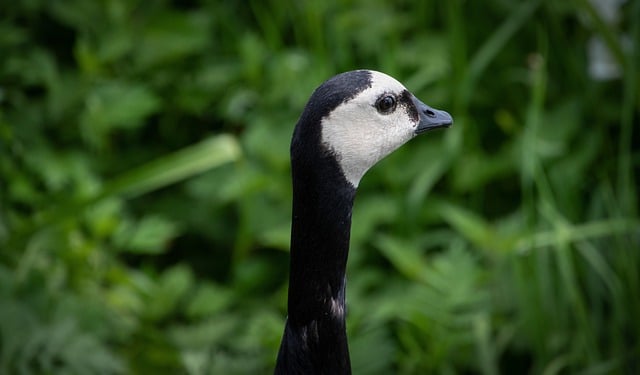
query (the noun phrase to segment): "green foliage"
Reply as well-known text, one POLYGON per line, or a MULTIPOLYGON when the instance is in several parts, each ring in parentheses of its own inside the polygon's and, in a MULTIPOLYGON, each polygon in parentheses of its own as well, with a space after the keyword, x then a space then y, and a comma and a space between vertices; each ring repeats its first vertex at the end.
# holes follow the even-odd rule
POLYGON ((312 89, 337 72, 363 67, 384 71, 398 78, 426 103, 452 112, 456 125, 449 130, 420 137, 383 161, 364 177, 356 203, 349 266, 348 323, 354 374, 557 373, 619 374, 640 372, 640 219, 638 215, 640 74, 640 1, 627 1, 613 22, 589 1, 405 1, 398 3, 362 0, 285 4, 277 0, 239 3, 202 0, 179 2, 29 0, 0 5, 0 282, 0 373, 35 374, 228 374, 269 373, 274 365, 285 316, 291 198, 288 152, 292 128, 312 89), (590 73, 592 40, 599 39, 619 75, 598 81, 590 73))

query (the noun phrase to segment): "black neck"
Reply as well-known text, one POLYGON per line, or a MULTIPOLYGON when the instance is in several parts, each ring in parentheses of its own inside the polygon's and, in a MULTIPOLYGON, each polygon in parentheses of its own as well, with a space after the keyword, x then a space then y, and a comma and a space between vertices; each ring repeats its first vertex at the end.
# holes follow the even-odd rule
POLYGON ((308 163, 304 160, 300 162, 292 161, 293 189, 293 208, 288 309, 288 317, 275 373, 336 374, 350 374, 350 365, 345 326, 345 276, 350 237, 351 215, 356 189, 346 181, 333 157, 325 156, 308 163))

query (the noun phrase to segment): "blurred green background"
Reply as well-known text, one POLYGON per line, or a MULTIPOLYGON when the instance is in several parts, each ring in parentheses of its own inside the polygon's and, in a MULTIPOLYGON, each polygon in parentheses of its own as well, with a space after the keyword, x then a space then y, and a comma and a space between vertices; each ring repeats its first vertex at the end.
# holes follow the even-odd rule
POLYGON ((273 368, 285 318, 291 198, 288 151, 293 126, 312 90, 335 73, 365 67, 392 74, 426 103, 454 114, 455 127, 417 138, 376 166, 363 179, 355 206, 348 283, 348 325, 354 374, 635 374, 640 372, 640 223, 638 213, 639 166, 640 1, 551 0, 423 1, 348 0, 336 2, 232 1, 28 0, 0 4, 0 374, 262 374, 273 368))

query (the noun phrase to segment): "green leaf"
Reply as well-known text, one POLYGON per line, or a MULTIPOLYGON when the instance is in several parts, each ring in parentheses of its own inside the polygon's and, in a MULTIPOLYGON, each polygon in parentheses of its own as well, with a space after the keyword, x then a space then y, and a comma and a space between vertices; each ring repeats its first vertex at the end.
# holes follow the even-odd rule
POLYGON ((396 349, 392 340, 382 325, 377 327, 370 327, 366 329, 358 331, 353 340, 350 340, 350 350, 353 372, 356 374, 386 374, 393 373, 392 368, 393 360, 396 354, 396 349))
MULTIPOLYGON (((219 135, 205 140, 201 142, 157 159, 147 164, 127 172, 108 183, 92 196, 78 202, 65 202, 56 208, 44 213, 39 217, 37 222, 31 224, 43 226, 50 223, 59 222, 71 217, 75 217, 80 211, 101 200, 113 196, 123 196, 129 198, 135 197, 188 178, 224 164, 239 159, 241 152, 239 146, 235 138, 228 135, 219 135)), ((33 230, 28 228, 22 228, 26 232, 33 230)))
POLYGON ((155 215, 145 217, 137 223, 117 233, 114 241, 125 250, 133 253, 146 254, 158 254, 164 251, 169 241, 178 234, 178 226, 172 222, 160 216, 155 215))
POLYGON ((234 294, 230 290, 211 283, 205 283, 200 286, 186 308, 186 312, 190 318, 198 318, 212 316, 227 307, 233 300, 234 294))
POLYGON ((236 139, 228 135, 218 135, 173 153, 159 158, 147 164, 125 173, 112 181, 105 186, 100 196, 119 195, 124 195, 128 197, 134 197, 190 177, 210 169, 238 159, 241 152, 236 139))
POLYGON ((177 308, 179 302, 184 298, 186 293, 192 286, 194 282, 194 278, 190 268, 180 265, 172 268, 164 272, 161 276, 157 285, 148 297, 148 306, 146 312, 151 319, 158 320, 165 318, 177 308))
POLYGON ((161 102, 154 92, 144 85, 127 83, 119 81, 113 81, 95 87, 88 95, 82 119, 83 129, 87 135, 92 135, 92 131, 108 132, 116 128, 134 128, 142 124, 142 120, 159 109, 161 102))
POLYGON ((427 266, 426 262, 419 248, 415 242, 400 239, 386 235, 376 235, 375 245, 388 260, 393 264, 396 269, 409 279, 419 280, 427 266))
POLYGON ((489 224, 480 216, 458 206, 450 204, 440 204, 438 207, 440 213, 448 224, 452 225, 454 227, 467 238, 472 242, 480 246, 484 246, 488 245, 493 237, 492 230, 489 224))
POLYGON ((209 40, 208 28, 210 16, 202 12, 181 13, 177 12, 162 12, 151 19, 149 23, 140 36, 141 40, 137 47, 135 57, 140 68, 148 69, 152 66, 184 58, 203 49, 209 40))

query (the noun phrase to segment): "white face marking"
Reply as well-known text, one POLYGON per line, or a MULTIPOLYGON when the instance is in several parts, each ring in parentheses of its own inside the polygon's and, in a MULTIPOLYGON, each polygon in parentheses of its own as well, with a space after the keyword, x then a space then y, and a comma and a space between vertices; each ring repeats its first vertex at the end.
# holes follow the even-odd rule
POLYGON ((418 119, 412 119, 406 111, 398 105, 395 111, 388 114, 382 114, 377 110, 375 105, 380 96, 386 93, 394 95, 398 101, 401 95, 406 89, 401 83, 389 76, 379 72, 371 71, 372 77, 371 87, 363 91, 357 96, 335 108, 329 115, 322 120, 322 143, 335 153, 346 179, 356 188, 362 177, 368 169, 414 136, 418 119))

